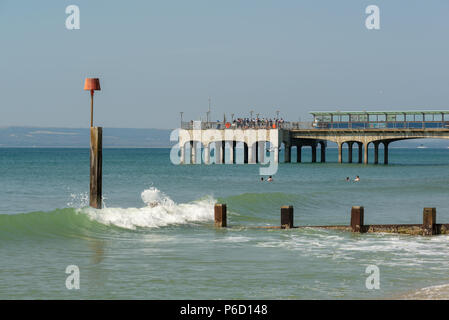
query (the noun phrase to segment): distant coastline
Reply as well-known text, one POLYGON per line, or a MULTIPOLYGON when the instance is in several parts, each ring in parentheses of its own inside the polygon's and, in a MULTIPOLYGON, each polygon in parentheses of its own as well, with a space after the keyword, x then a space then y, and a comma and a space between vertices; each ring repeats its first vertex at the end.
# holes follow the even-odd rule
MULTIPOLYGON (((44 127, 27 127, 12 126, 8 127, 0 127, 0 148, 89 148, 89 128, 66 128, 44 127)), ((170 134, 173 129, 131 128, 112 128, 104 127, 103 136, 103 148, 171 148, 177 141, 170 141, 170 134)), ((394 142, 389 148, 405 148, 414 149, 423 145, 427 148, 447 149, 449 146, 449 140, 439 139, 418 139, 414 140, 405 140, 394 142)), ((331 143, 327 147, 332 149, 337 147, 331 143)))

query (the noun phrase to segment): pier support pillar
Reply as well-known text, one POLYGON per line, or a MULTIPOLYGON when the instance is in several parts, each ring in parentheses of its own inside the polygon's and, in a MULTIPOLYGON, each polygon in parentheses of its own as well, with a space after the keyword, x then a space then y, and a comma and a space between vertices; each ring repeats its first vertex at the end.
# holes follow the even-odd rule
POLYGON ((244 163, 247 164, 248 162, 248 144, 244 143, 243 142, 244 148, 243 147, 244 151, 244 163))
POLYGON ((248 163, 250 164, 254 164, 255 162, 255 154, 254 149, 252 144, 250 145, 248 145, 248 163))
POLYGON ((214 221, 215 227, 227 227, 227 209, 226 204, 215 204, 214 209, 214 221))
POLYGON ((184 164, 185 162, 185 148, 184 146, 180 146, 180 164, 184 164))
POLYGON ((388 164, 388 148, 389 142, 387 141, 385 141, 383 142, 384 146, 384 164, 388 164))
POLYGON ((320 147, 321 155, 320 159, 322 163, 325 163, 326 161, 326 146, 325 142, 320 142, 320 147))
POLYGON ((293 217, 294 219, 293 212, 293 206, 282 206, 281 209, 281 228, 283 228, 288 229, 293 228, 293 217))
POLYGON ((190 141, 190 164, 196 164, 196 142, 194 141, 190 141))
POLYGON ((358 163, 362 163, 362 156, 363 152, 362 151, 363 143, 359 142, 357 142, 358 146, 358 163))
POLYGON ((338 162, 341 163, 342 163, 342 143, 340 142, 337 143, 338 147, 338 162))
POLYGON ((291 162, 291 145, 287 144, 285 144, 284 155, 284 162, 289 163, 291 162))
POLYGON ((301 163, 302 161, 302 145, 297 145, 297 163, 301 163))
POLYGON ((216 142, 215 143, 215 154, 214 152, 215 162, 217 164, 222 164, 223 146, 222 141, 218 141, 216 142))
POLYGON ((378 158, 379 146, 379 142, 374 142, 374 164, 378 164, 378 158))
POLYGON ((277 145, 273 145, 273 151, 271 151, 275 154, 273 156, 274 162, 275 163, 279 163, 279 146, 277 145))
POLYGON ((233 141, 231 141, 226 143, 228 147, 229 157, 228 161, 225 163, 232 164, 234 163, 234 152, 233 141))
POLYGON ((353 142, 347 142, 348 146, 348 163, 352 163, 353 161, 352 157, 353 155, 353 142))
POLYGON ((424 208, 423 211, 423 225, 422 227, 423 231, 423 235, 435 235, 436 233, 436 208, 424 208))
POLYGON ((234 141, 232 143, 232 149, 233 159, 232 163, 235 164, 237 163, 237 159, 236 161, 237 155, 237 143, 238 142, 234 141))
POLYGON ((259 163, 259 143, 260 142, 256 141, 255 146, 255 156, 254 154, 255 159, 255 163, 259 163))
POLYGON ((368 143, 364 143, 364 164, 368 164, 368 149, 369 141, 368 143))
POLYGON ((259 158, 259 163, 264 163, 265 161, 265 152, 266 150, 265 141, 260 141, 259 143, 259 147, 258 154, 259 152, 258 160, 259 158))
POLYGON ((204 153, 203 160, 205 164, 210 164, 210 149, 209 144, 208 144, 204 146, 203 155, 204 153))
POLYGON ((102 127, 91 127, 90 130, 90 206, 94 208, 101 209, 102 205, 102 127))
POLYGON ((364 218, 364 207, 362 206, 353 206, 351 210, 351 220, 350 225, 353 232, 363 232, 364 218))
POLYGON ((317 154, 316 149, 316 144, 315 144, 311 146, 312 156, 312 163, 316 163, 316 157, 317 159, 316 154, 317 154))

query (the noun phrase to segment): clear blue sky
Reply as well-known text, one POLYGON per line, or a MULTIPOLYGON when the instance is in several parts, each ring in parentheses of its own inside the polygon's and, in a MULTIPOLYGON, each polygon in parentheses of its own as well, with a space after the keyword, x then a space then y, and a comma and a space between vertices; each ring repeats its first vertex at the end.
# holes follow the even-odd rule
POLYGON ((414 0, 378 1, 261 0, 119 1, 70 1, 52 0, 44 1, 0 0, 0 126, 21 125, 32 126, 89 127, 89 94, 82 90, 84 77, 95 76, 101 77, 102 91, 95 96, 95 123, 107 127, 170 128, 179 125, 179 111, 184 111, 184 119, 197 119, 206 115, 209 95, 213 102, 212 119, 223 119, 223 112, 247 116, 250 109, 262 115, 274 116, 278 107, 283 118, 294 120, 306 119, 310 110, 361 110, 449 109, 449 0, 418 1, 414 0), (65 27, 65 7, 71 4, 79 5, 81 13, 81 29, 69 31, 65 27), (372 4, 380 6, 381 29, 376 31, 365 29, 365 7, 372 4))

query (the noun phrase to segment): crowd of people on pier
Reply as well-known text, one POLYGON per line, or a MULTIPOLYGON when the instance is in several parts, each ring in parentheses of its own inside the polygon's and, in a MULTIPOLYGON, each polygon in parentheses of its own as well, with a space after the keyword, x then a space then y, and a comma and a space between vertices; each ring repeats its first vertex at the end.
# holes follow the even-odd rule
POLYGON ((261 118, 255 117, 257 118, 238 118, 233 120, 231 126, 233 128, 239 128, 244 129, 253 128, 264 129, 277 128, 281 128, 284 123, 284 121, 282 118, 278 119, 266 118, 261 118))

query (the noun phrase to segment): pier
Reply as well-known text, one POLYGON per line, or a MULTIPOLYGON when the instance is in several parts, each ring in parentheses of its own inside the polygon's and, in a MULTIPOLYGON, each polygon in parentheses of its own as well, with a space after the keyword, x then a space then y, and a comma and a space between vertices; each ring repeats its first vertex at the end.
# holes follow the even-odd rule
POLYGON ((392 142, 401 140, 430 138, 449 139, 449 111, 410 111, 408 112, 311 112, 314 121, 308 122, 284 122, 277 119, 269 122, 252 119, 243 123, 234 121, 228 122, 202 122, 198 121, 182 122, 179 136, 180 162, 184 164, 212 164, 258 163, 266 164, 268 160, 279 163, 279 152, 284 152, 284 162, 292 162, 292 153, 296 147, 297 162, 302 162, 302 147, 311 147, 312 162, 326 162, 326 150, 328 142, 332 142, 337 145, 338 153, 338 162, 343 164, 343 147, 347 146, 348 157, 347 162, 369 163, 369 151, 373 145, 374 157, 374 165, 379 163, 379 150, 383 148, 383 164, 389 164, 389 147, 392 142), (353 157, 353 153, 357 147, 357 157, 353 157), (213 158, 210 157, 213 149, 213 158))

